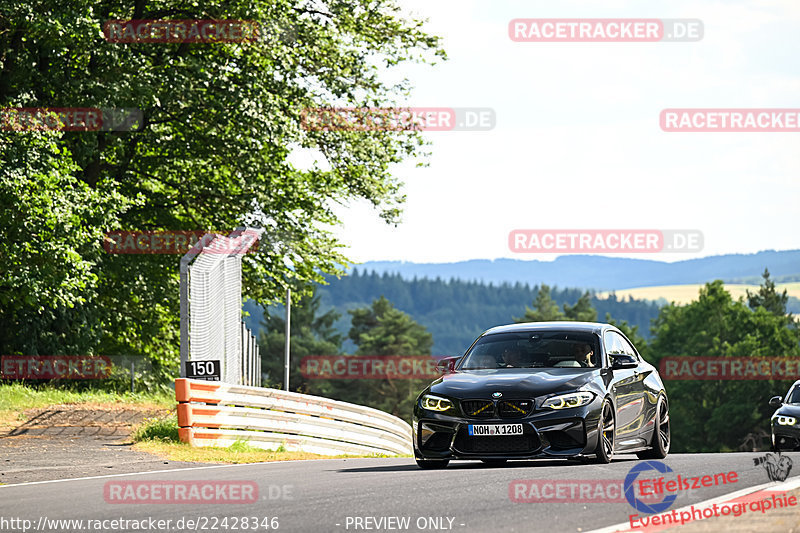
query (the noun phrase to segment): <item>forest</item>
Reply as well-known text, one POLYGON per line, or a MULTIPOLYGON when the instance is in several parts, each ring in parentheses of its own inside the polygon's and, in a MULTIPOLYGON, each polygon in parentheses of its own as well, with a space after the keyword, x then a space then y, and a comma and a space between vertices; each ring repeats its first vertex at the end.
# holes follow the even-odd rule
MULTIPOLYGON (((333 325, 345 336, 350 323, 345 317, 348 310, 366 306, 382 296, 389 300, 394 306, 425 326, 433 336, 433 354, 460 355, 480 333, 491 327, 514 322, 515 317, 523 316, 528 305, 535 299, 541 286, 516 283, 489 284, 452 279, 448 280, 421 278, 406 280, 398 274, 362 272, 355 268, 351 275, 339 278, 331 276, 326 278, 327 285, 318 285, 315 290, 323 312, 333 308, 342 315, 333 325)), ((613 295, 607 299, 599 299, 592 293, 576 289, 552 287, 549 293, 559 307, 575 302, 586 293, 600 320, 608 314, 616 320, 621 320, 639 328, 645 338, 649 337, 650 322, 658 316, 659 306, 653 302, 637 300, 619 300, 613 295)), ((244 306, 250 314, 247 326, 257 332, 263 311, 251 301, 244 306)), ((345 351, 352 352, 355 348, 351 342, 345 342, 345 351)), ((271 311, 279 314, 281 307, 273 307, 271 311)))
MULTIPOLYGON (((696 301, 684 306, 670 304, 657 310, 656 317, 646 330, 615 317, 598 318, 598 310, 588 292, 552 290, 544 284, 514 312, 504 318, 505 323, 556 320, 609 321, 619 327, 631 340, 646 360, 657 366, 663 357, 705 356, 724 357, 800 357, 800 330, 792 314, 787 311, 788 295, 777 291, 766 270, 758 292, 748 292, 747 299, 734 300, 720 280, 705 284, 696 301), (560 305, 556 297, 569 300, 560 305)), ((415 319, 383 295, 362 306, 349 309, 344 313, 324 305, 325 291, 318 288, 318 293, 292 307, 292 359, 290 379, 291 389, 374 407, 409 420, 415 397, 429 382, 423 379, 308 379, 300 373, 300 362, 305 356, 345 354, 345 341, 356 347, 354 356, 430 355, 437 339, 428 323, 415 319), (344 334, 335 326, 341 321, 350 325, 344 334)), ((673 452, 711 452, 744 450, 754 442, 764 442, 772 409, 768 404, 769 397, 786 393, 791 383, 784 381, 674 381, 665 381, 669 397, 673 436, 673 452)), ((263 317, 259 336, 265 385, 280 388, 283 377, 284 322, 282 313, 277 310, 263 317)), ((477 310, 481 302, 467 300, 467 295, 476 296, 481 289, 477 288, 474 293, 465 292, 463 308, 477 310)), ((418 297, 426 305, 434 306, 436 294, 418 297)), ((440 281, 426 285, 433 291, 447 285, 440 281)), ((379 284, 384 276, 360 276, 379 284)), ((454 294, 440 289, 439 299, 454 294)), ((461 313, 455 304, 448 312, 461 313)), ((427 280, 417 280, 419 290, 427 280)), ((484 285, 487 296, 493 289, 484 285)))

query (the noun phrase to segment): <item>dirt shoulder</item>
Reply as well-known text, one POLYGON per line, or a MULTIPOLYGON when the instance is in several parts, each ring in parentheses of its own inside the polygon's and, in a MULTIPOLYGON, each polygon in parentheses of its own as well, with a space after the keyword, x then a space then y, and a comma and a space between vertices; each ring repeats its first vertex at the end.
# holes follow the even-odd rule
POLYGON ((84 403, 80 404, 63 404, 25 410, 16 417, 6 416, 0 429, 0 484, 12 484, 39 481, 147 471, 195 466, 199 463, 166 460, 152 454, 134 450, 130 437, 131 429, 146 418, 167 415, 168 410, 151 405, 84 403))

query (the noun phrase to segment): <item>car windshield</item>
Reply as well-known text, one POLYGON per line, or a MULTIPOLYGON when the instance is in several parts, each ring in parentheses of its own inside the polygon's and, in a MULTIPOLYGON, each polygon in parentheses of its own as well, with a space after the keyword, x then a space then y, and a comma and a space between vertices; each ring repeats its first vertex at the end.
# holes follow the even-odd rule
POLYGON ((793 404, 800 404, 800 386, 795 386, 787 395, 787 399, 786 403, 793 404))
POLYGON ((479 339, 465 356, 459 370, 497 369, 504 368, 591 368, 599 366, 599 337, 590 333, 581 333, 558 331, 537 331, 533 332, 503 333, 487 335, 479 339))

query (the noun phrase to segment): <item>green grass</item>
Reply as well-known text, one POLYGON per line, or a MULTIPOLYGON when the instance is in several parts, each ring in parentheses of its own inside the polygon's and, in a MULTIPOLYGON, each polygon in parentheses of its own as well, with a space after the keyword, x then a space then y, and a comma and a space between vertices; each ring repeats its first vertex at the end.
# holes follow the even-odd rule
MULTIPOLYGON (((248 452, 258 452, 263 450, 251 445, 247 440, 243 439, 238 439, 227 449, 233 452, 243 453, 248 452)), ((275 452, 286 452, 285 448, 282 444, 275 452)))
POLYGON ((57 404, 91 403, 153 404, 159 407, 173 408, 176 402, 173 393, 151 393, 147 392, 131 394, 95 390, 77 391, 46 387, 34 387, 18 383, 0 385, 0 410, 33 408, 57 404))
POLYGON ((257 448, 244 441, 238 441, 228 448, 214 447, 192 447, 185 443, 168 442, 159 440, 150 440, 134 443, 134 450, 146 452, 171 461, 213 463, 234 464, 279 461, 339 458, 352 458, 348 456, 331 456, 319 455, 306 452, 272 451, 257 448))
POLYGON ((165 392, 151 393, 119 393, 97 390, 78 391, 37 384, 33 385, 18 383, 0 385, 0 425, 24 419, 23 412, 28 409, 45 407, 62 404, 111 404, 144 405, 156 408, 174 409, 176 403, 173 394, 165 392))
POLYGON ((176 414, 162 418, 148 418, 132 432, 131 437, 134 442, 148 441, 179 442, 179 434, 176 414))
POLYGON ((224 463, 233 464, 295 460, 328 459, 351 459, 359 457, 375 458, 392 457, 398 457, 393 455, 372 454, 361 456, 352 456, 340 455, 336 456, 320 455, 304 452, 287 451, 283 445, 272 451, 259 448, 250 444, 246 439, 237 440, 230 447, 192 447, 186 443, 174 442, 158 439, 138 441, 134 446, 135 450, 150 453, 159 457, 173 461, 211 463, 224 463))

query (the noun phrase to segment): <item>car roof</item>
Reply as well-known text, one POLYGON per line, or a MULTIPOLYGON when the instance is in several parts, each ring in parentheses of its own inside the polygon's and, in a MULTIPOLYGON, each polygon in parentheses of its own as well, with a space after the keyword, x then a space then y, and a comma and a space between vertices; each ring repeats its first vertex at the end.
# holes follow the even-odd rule
POLYGON ((511 324, 493 327, 483 333, 481 336, 499 333, 520 332, 550 330, 569 331, 600 334, 609 329, 619 331, 614 326, 605 323, 589 322, 559 321, 551 321, 549 322, 531 322, 511 324))

